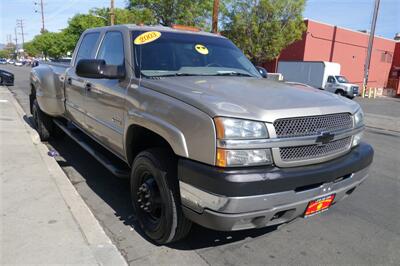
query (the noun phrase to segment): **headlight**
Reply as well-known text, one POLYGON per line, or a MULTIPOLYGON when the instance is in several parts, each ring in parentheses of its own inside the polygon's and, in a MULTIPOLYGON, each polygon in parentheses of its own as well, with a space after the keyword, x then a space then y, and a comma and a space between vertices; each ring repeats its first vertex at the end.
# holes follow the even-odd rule
POLYGON ((354 124, 356 128, 364 125, 364 114, 361 108, 355 113, 354 118, 354 124))
POLYGON ((255 139, 268 138, 268 135, 266 127, 264 123, 260 122, 251 121, 238 119, 218 117, 219 118, 215 118, 215 121, 217 133, 217 139, 255 139))
POLYGON ((241 147, 236 147, 234 148, 227 146, 217 148, 216 165, 220 167, 234 167, 256 165, 267 165, 272 163, 271 153, 269 149, 250 149, 251 142, 268 138, 268 133, 265 123, 238 119, 218 117, 214 119, 217 133, 217 139, 220 140, 235 142, 240 142, 241 147))
POLYGON ((353 136, 352 147, 354 147, 360 144, 361 141, 363 136, 363 132, 362 131, 358 133, 353 136))

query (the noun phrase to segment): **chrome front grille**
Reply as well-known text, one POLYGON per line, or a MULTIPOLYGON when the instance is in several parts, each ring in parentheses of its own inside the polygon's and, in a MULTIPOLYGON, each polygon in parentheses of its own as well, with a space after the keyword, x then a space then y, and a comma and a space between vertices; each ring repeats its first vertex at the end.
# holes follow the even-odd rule
POLYGON ((294 161, 307 160, 319 158, 347 151, 350 147, 351 141, 351 137, 347 137, 342 139, 332 141, 325 145, 320 146, 316 144, 303 146, 289 147, 285 147, 279 149, 281 160, 285 162, 288 161, 294 161))
POLYGON ((322 132, 326 131, 331 132, 344 130, 352 128, 353 124, 351 115, 348 113, 339 113, 337 114, 332 114, 315 116, 303 117, 299 117, 279 119, 274 122, 275 129, 277 138, 286 138, 308 136, 314 135, 318 135, 322 132))

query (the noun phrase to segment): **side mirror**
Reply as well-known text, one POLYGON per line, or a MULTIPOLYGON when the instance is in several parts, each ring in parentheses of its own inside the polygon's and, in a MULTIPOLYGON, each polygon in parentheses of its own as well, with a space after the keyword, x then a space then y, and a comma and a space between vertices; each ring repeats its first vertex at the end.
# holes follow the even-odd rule
POLYGON ((260 66, 256 66, 256 68, 260 74, 263 78, 267 78, 268 77, 268 73, 266 69, 260 66))
POLYGON ((76 68, 76 74, 81 77, 91 78, 98 79, 104 78, 111 79, 120 79, 124 78, 126 74, 124 66, 108 65, 106 64, 105 60, 97 59, 82 59, 78 61, 76 68))

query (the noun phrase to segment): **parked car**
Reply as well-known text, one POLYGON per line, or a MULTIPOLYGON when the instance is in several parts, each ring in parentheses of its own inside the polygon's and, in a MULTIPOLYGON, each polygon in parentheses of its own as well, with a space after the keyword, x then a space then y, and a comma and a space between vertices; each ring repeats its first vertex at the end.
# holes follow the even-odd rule
POLYGON ((0 85, 5 86, 13 86, 14 84, 14 74, 10 72, 0 69, 0 85))
POLYGON ((31 66, 32 68, 38 66, 39 64, 39 60, 35 59, 33 61, 32 59, 31 66))
POLYGON ((278 64, 278 72, 283 74, 285 80, 290 81, 304 83, 317 88, 326 90, 330 92, 351 98, 353 98, 359 94, 359 86, 351 83, 342 75, 340 73, 341 66, 337 63, 320 61, 280 61, 278 64))
POLYGON ((0 58, 0 64, 7 64, 7 60, 3 58, 0 58))
POLYGON ((24 64, 24 62, 22 61, 15 61, 14 65, 17 66, 23 66, 24 64))
POLYGON ((130 179, 131 199, 139 225, 148 238, 159 244, 177 241, 187 235, 193 222, 212 229, 226 231, 256 228, 285 223, 299 217, 308 217, 326 210, 334 203, 347 197, 367 178, 368 170, 373 158, 373 148, 361 140, 364 128, 363 113, 358 103, 318 89, 306 88, 265 79, 238 48, 227 38, 209 33, 163 27, 119 25, 87 30, 82 34, 70 64, 44 62, 31 70, 31 84, 30 105, 37 130, 42 140, 60 137, 62 132, 72 138, 116 176, 130 179))

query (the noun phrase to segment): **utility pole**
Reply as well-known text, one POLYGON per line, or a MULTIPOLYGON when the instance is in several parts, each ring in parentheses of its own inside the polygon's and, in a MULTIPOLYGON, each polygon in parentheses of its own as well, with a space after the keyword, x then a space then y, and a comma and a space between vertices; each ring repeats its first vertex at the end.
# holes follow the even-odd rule
POLYGON ((22 41, 22 50, 24 47, 24 28, 23 19, 17 19, 17 28, 20 28, 21 29, 22 41))
POLYGON ((114 25, 115 21, 114 5, 114 0, 111 0, 110 5, 110 22, 111 26, 114 25))
POLYGON ((219 0, 214 0, 213 10, 212 21, 212 31, 213 33, 217 33, 218 31, 218 22, 219 6, 219 0))
POLYGON ((8 34, 7 37, 7 44, 11 44, 12 42, 12 34, 8 34))
MULTIPOLYGON (((39 12, 41 13, 41 20, 42 24, 41 33, 44 33, 45 31, 44 13, 44 7, 43 0, 40 0, 40 10, 41 11, 35 10, 36 13, 40 13, 39 12)), ((33 3, 36 5, 39 5, 39 3, 37 2, 33 3)))
POLYGON ((365 91, 368 81, 370 64, 372 52, 374 38, 376 25, 378 14, 380 2, 380 0, 375 0, 374 9, 372 20, 370 33, 368 46, 367 55, 365 62, 364 69, 364 74, 363 87, 365 91))
POLYGON ((15 51, 16 59, 18 59, 18 38, 17 33, 17 29, 15 26, 14 30, 15 34, 15 51))
POLYGON ((17 45, 18 47, 18 38, 17 33, 17 29, 15 26, 14 30, 15 34, 15 37, 14 41, 15 39, 16 51, 18 49, 17 45))

